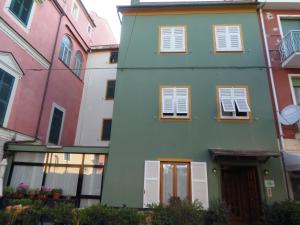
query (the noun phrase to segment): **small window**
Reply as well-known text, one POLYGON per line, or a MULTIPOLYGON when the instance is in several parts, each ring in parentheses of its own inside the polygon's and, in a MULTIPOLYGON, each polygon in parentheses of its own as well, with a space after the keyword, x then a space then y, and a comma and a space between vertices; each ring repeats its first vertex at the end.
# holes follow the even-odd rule
POLYGON ((88 24, 87 28, 87 32, 89 35, 90 36, 91 36, 92 30, 92 28, 90 24, 88 24))
POLYGON ((75 0, 72 7, 72 16, 77 20, 78 20, 79 12, 79 7, 77 3, 76 4, 76 0, 75 0))
POLYGON ((115 80, 111 80, 107 81, 106 96, 106 100, 110 100, 114 99, 115 90, 115 86, 116 82, 115 80))
POLYGON ((9 102, 11 96, 11 92, 14 84, 15 78, 11 75, 6 72, 0 68, 0 127, 3 126, 4 120, 9 102))
POLYGON ((33 4, 33 0, 12 0, 10 5, 9 8, 9 9, 22 23, 27 26, 31 12, 33 4))
POLYGON ((49 143, 53 144, 58 145, 60 141, 61 132, 62 128, 64 114, 65 113, 56 107, 54 107, 51 123, 49 135, 48 142, 49 143))
POLYGON ((64 153, 64 160, 66 161, 70 161, 70 153, 64 153))
POLYGON ((219 87, 218 90, 219 100, 220 118, 223 119, 249 119, 250 114, 251 110, 249 105, 248 94, 247 88, 241 87, 219 87))
POLYGON ((118 51, 113 51, 112 53, 111 51, 110 59, 110 63, 117 63, 118 61, 118 51))
POLYGON ((170 53, 175 52, 173 53, 180 52, 186 52, 186 28, 183 26, 175 26, 173 27, 160 27, 160 52, 163 53, 170 53))
POLYGON ((161 194, 160 199, 162 204, 168 204, 171 198, 174 197, 178 198, 181 200, 191 200, 191 194, 190 167, 190 163, 165 162, 161 162, 161 176, 160 174, 161 180, 161 186, 160 184, 161 190, 161 194))
POLYGON ((293 89, 294 91, 295 101, 294 103, 298 105, 300 105, 300 78, 292 78, 293 89))
POLYGON ((104 141, 108 141, 110 140, 111 130, 112 120, 110 119, 105 119, 103 120, 102 129, 102 133, 101 140, 104 141))
POLYGON ((75 59, 73 60, 75 60, 74 65, 73 72, 79 77, 81 73, 82 61, 82 57, 83 59, 81 52, 79 51, 77 51, 75 55, 75 59))
POLYGON ((70 65, 70 61, 72 49, 72 43, 70 39, 66 34, 63 38, 60 51, 59 57, 65 64, 69 66, 70 65))
POLYGON ((171 86, 161 87, 161 118, 171 119, 174 118, 189 119, 190 117, 190 90, 188 87, 184 87, 176 86, 178 87, 171 86))
POLYGON ((215 25, 214 28, 215 46, 215 50, 218 52, 243 51, 243 46, 241 36, 241 26, 239 25, 215 25))

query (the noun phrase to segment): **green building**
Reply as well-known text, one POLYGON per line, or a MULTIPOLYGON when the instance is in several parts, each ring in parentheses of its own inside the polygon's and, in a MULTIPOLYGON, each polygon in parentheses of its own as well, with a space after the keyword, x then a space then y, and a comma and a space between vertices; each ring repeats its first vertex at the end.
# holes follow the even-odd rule
POLYGON ((269 89, 258 17, 255 3, 222 2, 200 3, 145 3, 135 1, 129 6, 122 6, 117 9, 123 16, 117 82, 114 108, 111 144, 104 181, 102 203, 114 206, 145 207, 152 203, 165 203, 173 196, 193 201, 199 199, 207 208, 211 199, 221 198, 231 206, 232 216, 232 224, 254 224, 258 220, 262 203, 283 200, 287 198, 285 183, 273 116, 271 98, 269 89))

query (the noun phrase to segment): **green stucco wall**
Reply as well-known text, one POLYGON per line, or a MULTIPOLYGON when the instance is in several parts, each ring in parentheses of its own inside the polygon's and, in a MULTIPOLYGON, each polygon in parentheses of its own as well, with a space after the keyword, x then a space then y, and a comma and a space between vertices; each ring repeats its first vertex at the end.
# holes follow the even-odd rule
MULTIPOLYGON (((271 101, 264 61, 258 21, 256 13, 242 13, 240 14, 204 14, 192 15, 123 17, 122 28, 122 34, 119 57, 119 66, 114 106, 111 146, 104 181, 102 203, 114 206, 125 204, 132 207, 142 207, 143 197, 144 161, 162 158, 181 158, 208 163, 208 181, 210 198, 220 197, 220 173, 219 164, 212 161, 208 152, 208 148, 224 148, 244 150, 271 150, 278 151, 271 101), (217 118, 216 85, 247 85, 249 89, 253 118, 251 122, 219 122, 217 118), (160 85, 190 85, 192 96, 192 121, 163 121, 159 119, 159 91, 160 85), (212 28, 213 24, 242 24, 245 49, 245 53, 215 53, 213 47, 213 39, 212 28), (186 25, 188 36, 188 54, 158 54, 158 28, 163 25, 186 25), (212 173, 212 168, 218 168, 217 176, 212 173)), ((235 161, 231 163, 257 165, 260 179, 262 201, 266 199, 263 184, 263 170, 267 168, 270 172, 269 179, 275 179, 276 187, 273 191, 273 197, 267 201, 286 199, 286 195, 281 163, 279 159, 273 159, 265 163, 259 163, 255 161, 235 161)))

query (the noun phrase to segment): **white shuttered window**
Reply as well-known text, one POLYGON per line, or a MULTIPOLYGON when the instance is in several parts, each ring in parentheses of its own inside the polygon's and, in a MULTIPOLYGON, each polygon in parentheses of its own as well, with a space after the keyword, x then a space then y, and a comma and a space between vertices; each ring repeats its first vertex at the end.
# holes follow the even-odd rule
POLYGON ((144 193, 143 204, 144 208, 148 207, 152 204, 159 204, 161 199, 166 205, 168 201, 164 201, 165 197, 170 198, 168 197, 176 196, 183 200, 187 198, 187 194, 189 197, 189 187, 191 187, 191 198, 192 202, 197 201, 201 202, 204 208, 208 209, 209 205, 208 185, 207 174, 207 166, 206 162, 193 162, 189 163, 171 162, 149 161, 145 161, 144 182, 144 193), (188 178, 190 173, 191 179, 186 179, 187 176, 188 178), (165 196, 168 192, 171 196, 165 196), (177 170, 176 174, 171 172, 177 170), (173 185, 178 187, 174 189, 173 185), (172 182, 177 179, 177 182, 172 182))
POLYGON ((243 48, 241 36, 241 27, 238 25, 218 25, 214 26, 215 37, 215 41, 216 51, 243 51, 243 48))
POLYGON ((230 117, 237 118, 244 117, 248 118, 251 111, 248 101, 247 93, 247 89, 245 88, 220 88, 218 89, 219 95, 219 99, 221 111, 221 117, 226 118, 226 117, 230 117))
POLYGON ((160 161, 145 161, 144 174, 144 190, 143 207, 146 208, 150 205, 153 204, 159 204, 160 200, 159 192, 160 184, 160 161))
POLYGON ((186 50, 186 43, 185 45, 186 39, 185 35, 186 31, 184 26, 177 26, 175 27, 161 27, 160 30, 160 39, 161 37, 160 44, 160 52, 185 52, 186 50))
POLYGON ((208 188, 207 175, 207 167, 206 162, 191 162, 191 178, 192 182, 191 186, 192 188, 192 202, 196 201, 197 200, 202 203, 203 206, 206 210, 209 206, 208 188))
POLYGON ((168 117, 188 117, 189 113, 189 88, 185 87, 166 87, 161 89, 161 94, 162 94, 161 98, 162 100, 161 105, 162 103, 161 109, 162 109, 161 113, 163 118, 168 117))

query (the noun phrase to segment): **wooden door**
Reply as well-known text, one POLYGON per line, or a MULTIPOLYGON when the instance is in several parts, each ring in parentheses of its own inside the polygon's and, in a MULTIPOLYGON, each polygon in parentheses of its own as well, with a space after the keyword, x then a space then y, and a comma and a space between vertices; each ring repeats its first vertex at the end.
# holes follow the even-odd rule
POLYGON ((230 225, 260 225, 260 202, 257 173, 255 167, 228 167, 223 169, 222 170, 222 195, 223 199, 230 209, 230 225))

